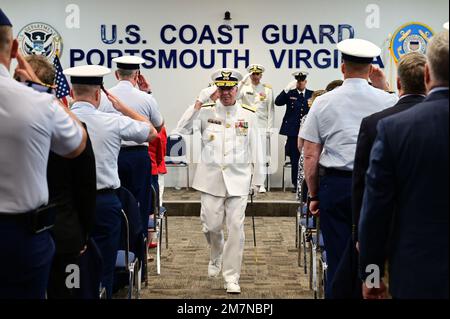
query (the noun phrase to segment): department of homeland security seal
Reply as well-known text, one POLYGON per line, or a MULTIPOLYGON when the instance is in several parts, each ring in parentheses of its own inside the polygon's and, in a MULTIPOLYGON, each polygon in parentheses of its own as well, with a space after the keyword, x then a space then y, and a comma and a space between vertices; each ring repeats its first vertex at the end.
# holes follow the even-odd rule
POLYGON ((45 57, 52 62, 57 52, 60 56, 62 53, 62 39, 59 33, 51 26, 45 23, 32 23, 25 26, 18 34, 18 39, 21 52, 24 56, 35 55, 40 55, 45 57))
POLYGON ((428 26, 424 24, 414 22, 406 24, 400 27, 394 34, 391 41, 391 53, 396 63, 401 59, 403 55, 413 52, 417 52, 425 54, 427 49, 428 43, 434 34, 433 30, 428 26))

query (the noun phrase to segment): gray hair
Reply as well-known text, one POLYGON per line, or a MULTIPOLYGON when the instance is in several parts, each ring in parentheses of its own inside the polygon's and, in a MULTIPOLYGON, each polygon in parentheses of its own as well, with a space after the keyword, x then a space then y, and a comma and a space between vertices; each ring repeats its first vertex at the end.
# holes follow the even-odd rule
POLYGON ((123 80, 127 80, 132 78, 140 71, 138 70, 131 70, 119 69, 117 70, 119 78, 123 80))
POLYGON ((428 47, 427 56, 428 64, 430 69, 432 80, 440 84, 449 84, 449 31, 445 31, 439 33, 434 36, 430 42, 428 47))

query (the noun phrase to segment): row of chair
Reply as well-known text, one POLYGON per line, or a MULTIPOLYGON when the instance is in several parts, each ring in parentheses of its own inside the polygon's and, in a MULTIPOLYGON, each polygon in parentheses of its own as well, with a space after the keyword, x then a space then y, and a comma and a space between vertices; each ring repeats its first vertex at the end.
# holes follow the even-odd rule
POLYGON ((159 198, 154 187, 151 188, 152 196, 152 204, 154 213, 153 218, 146 216, 147 223, 143 225, 143 219, 141 215, 138 203, 134 196, 126 188, 121 187, 117 193, 122 204, 122 224, 121 243, 120 248, 117 254, 115 276, 115 291, 128 285, 128 299, 139 298, 140 291, 143 283, 147 286, 149 281, 147 265, 148 255, 148 244, 147 235, 149 231, 155 232, 157 241, 156 252, 156 271, 159 276, 161 273, 161 255, 163 238, 163 228, 165 231, 165 240, 166 250, 168 247, 168 233, 167 210, 159 205, 159 198))
MULTIPOLYGON (((301 199, 300 198, 301 203, 297 211, 296 220, 296 246, 298 249, 298 266, 303 268, 305 275, 309 275, 309 289, 313 291, 314 299, 323 298, 327 277, 327 257, 324 243, 323 236, 320 230, 320 216, 313 216, 309 210, 308 203, 301 199)), ((302 194, 305 189, 305 182, 302 185, 302 194)))

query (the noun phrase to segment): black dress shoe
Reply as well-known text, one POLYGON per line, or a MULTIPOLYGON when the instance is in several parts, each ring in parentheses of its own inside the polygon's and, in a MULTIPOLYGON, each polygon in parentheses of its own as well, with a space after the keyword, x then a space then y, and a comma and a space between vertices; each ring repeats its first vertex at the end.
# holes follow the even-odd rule
POLYGON ((291 193, 296 193, 297 192, 297 188, 293 188, 291 191, 291 193))

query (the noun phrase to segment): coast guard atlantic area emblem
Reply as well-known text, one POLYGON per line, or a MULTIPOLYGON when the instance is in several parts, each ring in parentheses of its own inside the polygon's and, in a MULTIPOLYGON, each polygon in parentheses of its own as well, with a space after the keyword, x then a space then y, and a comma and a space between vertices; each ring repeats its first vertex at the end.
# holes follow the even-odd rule
POLYGON ((18 39, 21 52, 24 56, 35 55, 45 56, 49 61, 53 61, 57 51, 60 56, 62 53, 62 39, 59 33, 50 25, 43 23, 31 23, 24 27, 18 34, 18 39))
POLYGON ((419 23, 408 23, 399 28, 394 34, 391 41, 391 52, 394 59, 396 63, 401 59, 403 55, 413 52, 417 52, 425 54, 429 42, 434 34, 433 30, 426 25, 419 23))

